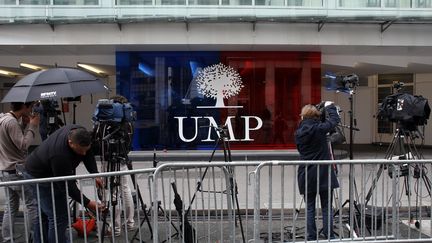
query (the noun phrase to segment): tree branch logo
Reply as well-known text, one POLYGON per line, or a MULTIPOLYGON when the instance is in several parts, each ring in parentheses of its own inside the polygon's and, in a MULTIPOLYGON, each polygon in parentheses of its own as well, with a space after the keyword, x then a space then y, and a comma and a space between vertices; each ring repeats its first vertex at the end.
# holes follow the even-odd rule
POLYGON ((202 94, 207 97, 216 99, 216 103, 215 106, 197 106, 197 108, 243 108, 243 106, 225 106, 224 101, 223 100, 238 94, 243 87, 241 78, 239 73, 231 67, 220 63, 218 64, 212 65, 205 68, 198 72, 196 79, 198 92, 202 94))
MULTIPOLYGON (((243 106, 225 106, 224 99, 237 95, 244 86, 243 86, 240 74, 232 67, 220 63, 206 67, 198 72, 195 79, 198 92, 206 97, 216 99, 216 103, 215 106, 198 106, 195 108, 243 108, 243 106)), ((220 127, 214 117, 210 116, 190 116, 192 117, 175 116, 174 118, 178 120, 178 137, 184 142, 193 142, 198 136, 200 130, 198 124, 208 124, 206 137, 201 136, 201 141, 204 142, 216 141, 212 137, 212 130, 216 127, 220 127), (184 133, 184 126, 186 119, 190 123, 193 119, 194 127, 194 132, 192 136, 186 137, 184 133), (206 120, 205 122, 200 120, 206 120)), ((261 118, 257 116, 242 115, 242 116, 236 118, 236 116, 227 116, 223 125, 227 130, 229 138, 229 141, 254 141, 250 134, 253 131, 259 130, 262 126, 263 122, 261 118), (233 122, 235 119, 237 123, 241 122, 244 130, 244 138, 236 138, 234 132, 233 122)), ((217 131, 218 136, 220 137, 219 131, 217 131)))

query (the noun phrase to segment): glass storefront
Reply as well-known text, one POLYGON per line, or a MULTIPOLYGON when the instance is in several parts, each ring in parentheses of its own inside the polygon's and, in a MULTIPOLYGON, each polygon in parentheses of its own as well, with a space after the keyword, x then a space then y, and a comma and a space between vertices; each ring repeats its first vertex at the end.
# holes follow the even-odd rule
POLYGON ((225 126, 233 149, 281 149, 294 147, 293 134, 297 126, 302 105, 320 102, 321 84, 321 54, 316 52, 116 52, 117 78, 117 92, 127 97, 136 109, 138 119, 135 125, 135 136, 133 145, 135 150, 146 150, 156 148, 185 149, 212 149, 218 137, 216 127, 225 126))

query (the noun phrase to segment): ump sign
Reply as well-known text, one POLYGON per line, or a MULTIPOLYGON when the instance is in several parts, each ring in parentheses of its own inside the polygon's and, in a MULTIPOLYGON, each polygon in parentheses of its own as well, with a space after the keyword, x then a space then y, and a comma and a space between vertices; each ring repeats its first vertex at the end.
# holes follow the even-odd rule
MULTIPOLYGON (((207 97, 216 99, 216 103, 215 106, 197 106, 196 109, 227 109, 231 108, 236 109, 242 109, 242 106, 226 106, 224 103, 224 99, 238 94, 243 86, 239 73, 231 67, 220 63, 206 67, 198 72, 196 79, 198 92, 207 97)), ((232 121, 237 117, 229 115, 226 119, 224 124, 218 124, 213 116, 207 116, 199 117, 195 116, 189 117, 176 116, 175 118, 178 123, 178 134, 180 139, 186 143, 195 141, 198 136, 200 120, 207 120, 203 122, 208 124, 208 131, 205 139, 201 139, 201 142, 207 142, 216 141, 211 136, 213 128, 222 126, 227 128, 230 141, 255 141, 250 135, 250 131, 254 131, 258 130, 262 127, 263 123, 261 118, 257 116, 239 116, 243 120, 244 134, 244 138, 236 138, 233 129, 232 121), (195 134, 191 137, 187 139, 184 134, 184 119, 192 119, 193 121, 195 134), (251 120, 256 121, 256 126, 251 127, 251 120)), ((216 133, 220 136, 219 132, 216 133)))
POLYGON ((224 135, 228 136, 233 149, 279 149, 291 148, 295 146, 293 139, 295 128, 299 121, 301 105, 318 103, 321 99, 321 54, 317 52, 249 51, 153 51, 132 52, 116 52, 116 92, 128 98, 136 111, 137 117, 134 127, 133 150, 152 150, 156 148, 179 149, 202 149, 213 148, 214 141, 218 138, 218 130, 213 127, 226 127, 224 135))

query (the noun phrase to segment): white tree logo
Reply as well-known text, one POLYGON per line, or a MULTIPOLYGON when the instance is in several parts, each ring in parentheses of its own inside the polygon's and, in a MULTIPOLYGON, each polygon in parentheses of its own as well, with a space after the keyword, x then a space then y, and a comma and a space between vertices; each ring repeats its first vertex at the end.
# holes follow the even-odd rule
POLYGON ((198 72, 196 79, 198 91, 205 96, 216 99, 216 106, 199 106, 196 108, 242 108, 242 106, 225 106, 223 98, 228 98, 238 94, 243 87, 241 78, 238 72, 231 67, 220 63, 213 65, 209 66, 198 72))

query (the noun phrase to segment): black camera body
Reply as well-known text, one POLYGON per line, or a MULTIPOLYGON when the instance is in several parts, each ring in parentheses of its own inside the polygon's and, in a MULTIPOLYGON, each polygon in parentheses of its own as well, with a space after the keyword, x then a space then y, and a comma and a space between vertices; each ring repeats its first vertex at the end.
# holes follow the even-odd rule
MULTIPOLYGON (((329 137, 328 137, 332 145, 337 145, 342 144, 346 142, 346 139, 344 134, 342 130, 339 126, 339 124, 330 132, 329 137)), ((328 113, 325 108, 325 101, 322 101, 322 102, 314 106, 320 111, 321 115, 320 119, 321 121, 325 121, 328 117, 328 113)), ((340 116, 340 108, 339 106, 335 106, 337 110, 338 115, 340 116)))
POLYGON ((379 119, 385 119, 392 122, 400 123, 405 130, 412 131, 416 131, 417 126, 426 124, 429 118, 431 110, 427 99, 422 96, 413 95, 406 93, 397 93, 388 96, 384 99, 379 109, 378 116, 379 119))

